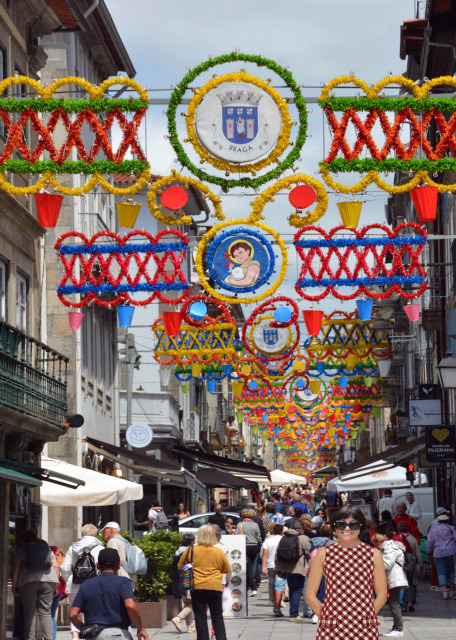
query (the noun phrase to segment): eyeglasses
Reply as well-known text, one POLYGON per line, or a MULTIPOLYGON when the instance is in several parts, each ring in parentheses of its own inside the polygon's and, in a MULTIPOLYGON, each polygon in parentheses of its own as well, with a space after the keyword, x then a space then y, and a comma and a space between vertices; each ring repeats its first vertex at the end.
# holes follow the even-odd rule
POLYGON ((360 530, 361 527, 361 523, 356 521, 352 521, 348 523, 344 521, 336 521, 334 524, 335 529, 339 530, 343 530, 348 527, 349 527, 349 529, 353 531, 360 530))

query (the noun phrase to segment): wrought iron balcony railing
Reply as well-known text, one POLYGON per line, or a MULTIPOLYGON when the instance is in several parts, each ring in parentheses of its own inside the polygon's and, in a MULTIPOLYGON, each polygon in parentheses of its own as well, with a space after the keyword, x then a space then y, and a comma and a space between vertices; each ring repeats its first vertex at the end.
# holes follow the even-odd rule
POLYGON ((52 424, 60 425, 67 413, 67 370, 69 359, 46 345, 29 336, 10 325, 0 321, 0 403, 28 415, 34 416, 52 424))

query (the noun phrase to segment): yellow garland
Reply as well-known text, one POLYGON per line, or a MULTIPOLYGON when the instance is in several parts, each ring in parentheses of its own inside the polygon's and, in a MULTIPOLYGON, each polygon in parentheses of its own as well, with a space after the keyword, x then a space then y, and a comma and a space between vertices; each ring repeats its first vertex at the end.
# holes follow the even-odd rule
POLYGON ((266 82, 245 72, 232 72, 209 81, 191 98, 185 117, 189 140, 200 157, 220 171, 230 171, 240 173, 255 173, 278 159, 290 144, 290 137, 292 124, 287 104, 280 94, 266 82), (196 112, 206 94, 220 85, 229 82, 246 82, 256 86, 269 94, 276 104, 282 118, 282 128, 276 146, 267 157, 255 163, 241 164, 235 164, 213 157, 200 143, 195 128, 195 120, 196 112))
POLYGON ((99 184, 106 191, 114 195, 124 196, 127 195, 134 195, 146 185, 150 179, 150 169, 145 169, 141 174, 137 182, 125 188, 121 188, 115 187, 108 182, 102 174, 95 172, 83 186, 73 188, 65 187, 59 183, 52 172, 44 172, 40 177, 36 183, 27 187, 17 187, 7 182, 4 177, 0 173, 0 189, 13 195, 20 196, 36 193, 48 185, 57 192, 64 195, 71 195, 75 196, 85 194, 92 190, 99 184))
POLYGON ((315 223, 325 214, 328 206, 328 199, 326 189, 319 181, 304 174, 298 174, 283 178, 264 191, 251 203, 252 211, 248 221, 254 224, 265 217, 261 214, 267 202, 273 202, 273 196, 283 189, 291 189, 291 185, 296 184, 304 184, 310 186, 316 191, 317 197, 317 205, 313 211, 303 216, 294 213, 290 215, 289 220, 290 225, 298 228, 315 223))
MULTIPOLYGON (((274 314, 266 314, 258 317, 249 329, 249 340, 251 345, 259 352, 266 355, 271 355, 269 351, 265 351, 260 349, 256 343, 254 339, 253 333, 258 324, 264 320, 270 319, 274 320, 274 314)), ((285 352, 290 346, 294 342, 294 337, 293 332, 291 327, 286 327, 288 330, 288 339, 286 344, 279 352, 275 352, 274 355, 279 355, 285 352)))
POLYGON ((172 175, 163 178, 152 184, 147 195, 147 200, 150 211, 153 216, 166 225, 178 225, 191 224, 193 220, 191 216, 186 215, 182 215, 178 218, 173 217, 173 214, 168 215, 164 213, 161 206, 156 203, 156 195, 161 193, 161 191, 169 185, 176 182, 181 182, 186 186, 191 185, 199 191, 203 198, 207 197, 212 203, 214 207, 214 212, 210 217, 215 217, 220 220, 226 220, 222 210, 221 199, 217 196, 206 186, 197 180, 190 177, 183 176, 175 171, 171 171, 172 175))
POLYGON ((249 220, 243 219, 235 219, 218 224, 208 231, 201 239, 198 245, 195 260, 195 267, 199 277, 200 283, 210 295, 226 304, 253 304, 261 301, 271 296, 279 287, 285 277, 288 264, 287 252, 285 244, 280 236, 276 231, 264 224, 259 222, 253 223, 249 220), (203 255, 207 244, 215 235, 215 234, 229 226, 236 226, 241 224, 255 226, 272 235, 280 249, 282 257, 282 265, 276 282, 266 291, 260 295, 248 298, 234 297, 229 297, 217 292, 209 283, 206 278, 203 267, 203 255))

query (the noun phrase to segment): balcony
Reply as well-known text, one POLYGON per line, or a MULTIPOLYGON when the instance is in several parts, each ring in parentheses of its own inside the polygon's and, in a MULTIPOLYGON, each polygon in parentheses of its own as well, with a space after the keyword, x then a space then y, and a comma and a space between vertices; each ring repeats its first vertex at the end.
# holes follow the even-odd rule
POLYGON ((67 370, 69 359, 46 345, 28 336, 10 325, 0 321, 0 403, 27 415, 33 416, 51 424, 60 426, 67 413, 67 370))

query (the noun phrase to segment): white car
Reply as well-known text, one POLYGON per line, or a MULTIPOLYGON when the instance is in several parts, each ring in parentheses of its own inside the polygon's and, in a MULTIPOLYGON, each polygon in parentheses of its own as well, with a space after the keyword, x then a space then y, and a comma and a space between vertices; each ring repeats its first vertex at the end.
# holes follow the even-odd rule
MULTIPOLYGON (((208 522, 209 516, 214 514, 214 512, 205 512, 207 513, 196 514, 183 518, 178 521, 179 533, 183 534, 186 533, 191 533, 196 535, 197 530, 208 522)), ((233 522, 234 528, 241 519, 240 514, 235 512, 222 512, 225 517, 230 517, 233 522)))

